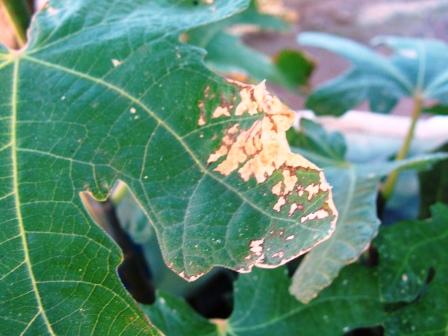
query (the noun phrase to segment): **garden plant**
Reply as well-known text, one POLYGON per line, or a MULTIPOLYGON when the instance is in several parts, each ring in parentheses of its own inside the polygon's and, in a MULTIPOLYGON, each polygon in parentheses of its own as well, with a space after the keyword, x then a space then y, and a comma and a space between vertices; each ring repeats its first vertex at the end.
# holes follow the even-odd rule
POLYGON ((317 32, 300 33, 297 44, 271 58, 247 45, 240 32, 246 28, 284 32, 293 16, 279 1, 211 0, 50 0, 33 12, 27 0, 0 0, 0 6, 17 45, 0 45, 0 335, 419 335, 446 335, 448 331, 448 156, 442 149, 427 153, 410 151, 421 115, 448 114, 448 45, 442 41, 389 36, 375 38, 371 47, 344 38, 317 32), (395 156, 388 159, 365 162, 347 157, 348 140, 342 133, 327 131, 318 121, 302 117, 298 126, 296 113, 271 92, 271 84, 306 98, 306 107, 318 115, 339 116, 367 101, 372 112, 389 113, 403 100, 411 101, 410 128, 395 156), (321 48, 346 58, 352 66, 345 73, 313 89, 309 79, 318 64, 301 50, 304 46, 321 48), (403 170, 420 183, 417 203, 409 204, 415 214, 397 222, 389 220, 393 207, 403 170))

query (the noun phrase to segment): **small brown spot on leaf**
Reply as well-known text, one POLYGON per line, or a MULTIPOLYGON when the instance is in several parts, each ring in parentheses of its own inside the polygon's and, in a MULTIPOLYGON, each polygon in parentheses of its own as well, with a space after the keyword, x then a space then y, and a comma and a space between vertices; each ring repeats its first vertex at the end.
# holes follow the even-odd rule
POLYGON ((204 96, 205 98, 209 98, 210 92, 210 87, 211 86, 207 85, 204 91, 204 96))
POLYGON ((212 118, 218 118, 224 116, 231 116, 229 109, 226 107, 218 106, 215 110, 212 115, 212 118))
POLYGON ((279 252, 273 254, 272 257, 273 258, 281 258, 279 259, 283 258, 284 254, 284 253, 283 251, 279 251, 279 252))
POLYGON ((50 16, 54 16, 58 14, 59 10, 60 9, 57 9, 51 6, 47 4, 47 5, 46 9, 48 13, 50 16))
POLYGON ((199 111, 200 111, 198 123, 199 126, 202 126, 206 124, 206 115, 205 106, 204 102, 200 101, 198 105, 199 111))
POLYGON ((263 249, 262 245, 263 245, 264 240, 260 239, 262 240, 257 240, 251 241, 250 246, 250 251, 257 255, 259 255, 262 253, 263 249))
POLYGON ((274 205, 273 209, 278 212, 280 212, 281 208, 286 204, 286 200, 285 197, 281 196, 278 200, 276 204, 274 205))
POLYGON ((317 211, 309 214, 307 216, 303 216, 301 219, 301 223, 304 223, 311 220, 318 219, 322 219, 327 217, 330 215, 327 210, 321 209, 317 211))
POLYGON ((123 62, 119 60, 115 59, 112 59, 111 61, 114 67, 116 67, 120 66, 123 62))
POLYGON ((297 203, 293 203, 290 207, 290 209, 288 215, 290 217, 292 216, 299 207, 297 203))
MULTIPOLYGON (((249 78, 246 74, 239 72, 231 72, 226 74, 226 76, 230 79, 241 82, 249 82, 249 78)), ((229 28, 229 30, 233 30, 232 28, 233 26, 229 28)), ((233 33, 231 32, 229 31, 229 33, 233 33)), ((239 24, 238 26, 240 26, 239 24)))
POLYGON ((179 42, 183 43, 187 43, 189 39, 189 35, 186 33, 181 33, 179 36, 178 41, 179 39, 179 42))
POLYGON ((196 280, 201 277, 201 276, 205 274, 203 273, 198 273, 200 274, 190 276, 186 275, 186 273, 182 271, 182 272, 179 273, 179 277, 180 276, 184 279, 189 282, 192 282, 196 280))
POLYGON ((308 194, 308 200, 311 200, 321 189, 320 190, 320 185, 316 184, 309 184, 305 189, 305 190, 308 194))
POLYGON ((251 255, 254 255, 260 260, 264 259, 264 254, 263 249, 264 239, 259 239, 261 240, 254 240, 250 242, 250 249, 251 255))

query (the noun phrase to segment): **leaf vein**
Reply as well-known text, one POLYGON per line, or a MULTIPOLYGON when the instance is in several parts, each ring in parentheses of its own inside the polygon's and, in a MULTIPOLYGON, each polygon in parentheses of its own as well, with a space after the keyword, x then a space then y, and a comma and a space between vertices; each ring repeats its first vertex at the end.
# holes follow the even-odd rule
MULTIPOLYGON (((28 56, 23 56, 23 58, 33 63, 49 68, 55 69, 92 82, 104 87, 116 93, 140 106, 146 113, 156 121, 169 133, 178 141, 202 173, 209 176, 216 181, 238 196, 254 209, 270 218, 285 222, 297 223, 297 221, 285 218, 274 216, 255 204, 243 194, 217 176, 207 170, 207 169, 196 156, 186 142, 162 119, 138 99, 122 89, 102 79, 94 77, 84 73, 68 68, 64 66, 47 62, 40 59, 28 56)), ((304 224, 303 227, 308 228, 304 224)))
POLYGON ((12 86, 12 95, 11 104, 12 108, 11 129, 11 148, 12 146, 11 154, 13 178, 13 186, 15 198, 15 207, 19 230, 23 247, 24 257, 37 305, 38 305, 38 312, 41 313, 45 324, 48 331, 52 336, 56 336, 45 310, 31 263, 26 228, 22 217, 19 188, 18 166, 16 141, 17 133, 16 135, 17 105, 19 73, 19 60, 15 60, 14 65, 12 86))

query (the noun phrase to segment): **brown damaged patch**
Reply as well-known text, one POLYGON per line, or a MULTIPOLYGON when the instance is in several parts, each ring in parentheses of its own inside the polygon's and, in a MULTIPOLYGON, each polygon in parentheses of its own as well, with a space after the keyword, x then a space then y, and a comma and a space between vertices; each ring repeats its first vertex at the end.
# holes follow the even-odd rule
POLYGON ((200 101, 198 104, 199 111, 200 111, 199 115, 198 124, 200 126, 204 126, 206 123, 206 115, 205 106, 204 102, 200 101))
POLYGON ((249 78, 247 74, 240 72, 233 71, 233 72, 226 73, 226 77, 227 77, 233 80, 243 82, 249 82, 249 78))
MULTIPOLYGON (((289 244, 301 238, 294 234, 286 234, 283 228, 277 231, 273 230, 261 237, 253 239, 248 243, 248 253, 243 262, 233 268, 242 273, 250 272, 254 266, 265 268, 273 268, 283 264, 307 252, 330 237, 334 231, 337 217, 337 211, 333 203, 331 188, 328 184, 322 171, 316 166, 298 154, 292 153, 286 138, 286 131, 293 125, 295 114, 278 99, 267 91, 263 82, 258 85, 250 85, 235 81, 228 81, 239 88, 239 102, 235 100, 230 103, 221 98, 221 104, 212 113, 206 113, 206 106, 201 100, 198 105, 200 111, 198 123, 202 126, 216 118, 228 118, 248 115, 260 117, 248 128, 236 123, 228 127, 224 134, 219 148, 210 154, 207 161, 208 165, 215 164, 214 171, 226 176, 236 172, 245 182, 252 178, 258 183, 265 183, 275 172, 277 181, 271 188, 272 195, 276 196, 276 201, 272 205, 273 211, 282 212, 291 217, 295 215, 298 224, 306 225, 309 221, 327 218, 331 219, 328 230, 320 236, 313 237, 314 242, 292 253, 286 251, 286 246, 282 249, 273 248, 270 243, 271 238, 277 236, 289 244), (325 204, 314 212, 304 214, 304 205, 297 203, 299 199, 311 201, 314 197, 322 197, 322 192, 326 193, 325 204), (301 185, 298 178, 301 172, 314 172, 319 176, 319 180, 309 184, 301 185)), ((188 281, 194 281, 204 274, 187 274, 180 271, 179 275, 188 281)), ((216 97, 211 91, 210 87, 205 87, 204 92, 204 102, 216 97)))
POLYGON ((194 275, 189 276, 184 272, 180 272, 179 275, 181 277, 188 282, 193 282, 195 281, 205 274, 206 273, 201 273, 194 275))
MULTIPOLYGON (((312 245, 298 251, 294 256, 286 255, 285 251, 278 251, 271 253, 265 250, 265 244, 270 235, 252 240, 249 245, 249 253, 246 257, 247 264, 237 269, 240 272, 248 272, 255 266, 266 268, 276 267, 308 251, 317 245, 329 238, 334 231, 337 217, 337 211, 333 202, 331 188, 327 182, 323 173, 318 167, 298 154, 291 152, 286 136, 286 131, 293 125, 295 114, 278 99, 267 91, 263 82, 256 86, 228 80, 240 89, 240 102, 232 109, 228 106, 219 106, 211 115, 222 117, 250 115, 262 115, 248 129, 244 129, 237 123, 229 127, 225 132, 220 147, 208 156, 208 164, 218 163, 213 170, 225 176, 236 172, 245 182, 254 177, 257 183, 264 183, 275 173, 280 173, 281 179, 271 189, 272 194, 276 196, 278 200, 272 206, 273 211, 280 212, 285 208, 289 217, 304 211, 304 205, 291 200, 305 197, 309 201, 323 193, 327 193, 327 197, 324 205, 315 211, 297 218, 298 223, 305 224, 309 221, 331 217, 330 230, 312 245), (315 171, 319 176, 319 181, 308 185, 300 185, 298 178, 300 171, 315 171), (270 254, 272 258, 278 259, 277 265, 266 264, 266 253, 270 254)), ((293 235, 284 236, 284 242, 299 238, 293 235)))
MULTIPOLYGON (((298 154, 292 153, 286 138, 286 131, 293 125, 295 114, 287 107, 281 103, 279 99, 268 92, 263 82, 255 86, 231 81, 240 87, 240 101, 234 110, 235 116, 263 114, 263 118, 255 121, 249 129, 243 131, 238 124, 231 126, 226 132, 219 148, 208 157, 208 165, 224 159, 213 169, 226 177, 236 171, 244 181, 248 181, 252 176, 259 183, 263 183, 276 172, 281 172, 282 180, 272 187, 271 192, 278 197, 277 201, 273 206, 273 210, 279 212, 288 205, 288 215, 293 216, 297 210, 303 210, 303 205, 289 202, 288 197, 294 193, 301 197, 305 192, 309 201, 321 192, 328 192, 330 196, 327 202, 328 211, 322 209, 301 219, 302 223, 316 218, 321 219, 331 216, 337 213, 331 198, 331 190, 321 170, 315 165, 298 154), (320 179, 319 183, 303 186, 298 184, 297 169, 317 171, 319 173, 320 179)), ((218 106, 212 115, 231 116, 228 107, 218 106)))

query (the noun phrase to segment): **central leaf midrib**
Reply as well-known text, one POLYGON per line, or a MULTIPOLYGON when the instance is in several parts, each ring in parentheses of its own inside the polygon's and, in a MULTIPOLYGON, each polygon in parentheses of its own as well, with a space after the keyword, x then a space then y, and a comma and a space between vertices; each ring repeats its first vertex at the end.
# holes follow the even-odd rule
POLYGON ((256 210, 269 218, 285 222, 290 222, 295 224, 300 223, 298 224, 308 230, 308 227, 295 220, 274 216, 258 206, 233 187, 218 177, 208 171, 196 156, 186 142, 162 119, 138 99, 122 89, 102 79, 94 77, 89 75, 66 67, 61 65, 47 62, 28 55, 23 55, 22 58, 34 63, 49 68, 58 70, 92 82, 107 88, 117 93, 121 96, 131 101, 139 106, 162 127, 178 141, 192 159, 196 166, 198 167, 202 174, 207 175, 234 193, 239 197, 247 204, 256 210))
POLYGON ((34 295, 38 306, 38 311, 25 328, 28 328, 38 315, 41 315, 49 333, 54 336, 56 335, 50 323, 43 305, 41 296, 34 273, 31 262, 26 230, 24 224, 21 208, 21 204, 19 190, 18 165, 16 144, 17 134, 16 130, 17 124, 17 111, 19 72, 19 65, 20 59, 15 59, 14 64, 12 85, 11 108, 11 156, 12 166, 13 190, 17 220, 24 254, 24 259, 32 286, 34 295))

